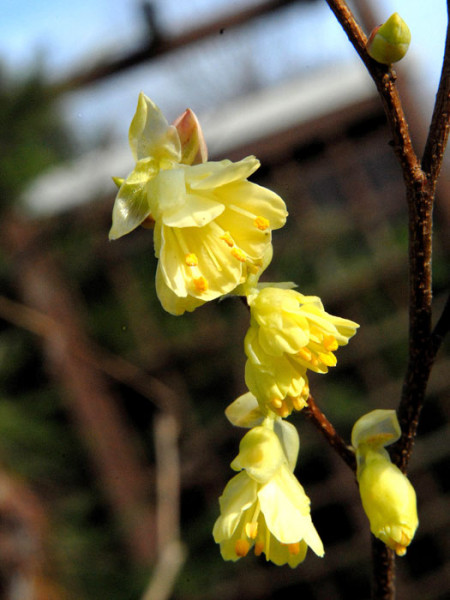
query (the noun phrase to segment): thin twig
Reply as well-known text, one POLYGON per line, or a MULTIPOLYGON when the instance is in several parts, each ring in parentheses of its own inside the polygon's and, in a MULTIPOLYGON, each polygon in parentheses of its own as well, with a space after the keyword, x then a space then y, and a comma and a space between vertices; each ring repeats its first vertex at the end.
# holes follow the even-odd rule
POLYGON ((378 539, 372 536, 371 540, 372 544, 372 598, 375 600, 390 600, 395 598, 395 556, 394 552, 378 539))
POLYGON ((149 584, 141 600, 167 600, 171 597, 176 579, 184 563, 186 556, 186 550, 180 539, 180 463, 178 447, 179 426, 175 416, 166 412, 158 415, 155 420, 154 431, 157 474, 157 509, 158 531, 158 558, 149 584))
MULTIPOLYGON (((420 415, 425 399, 426 388, 439 344, 439 336, 443 335, 445 322, 448 318, 448 308, 444 313, 436 334, 431 332, 432 314, 432 215, 437 179, 441 166, 448 135, 450 116, 450 84, 448 80, 450 69, 450 19, 447 21, 447 39, 440 83, 422 163, 427 170, 424 174, 425 181, 422 186, 411 186, 407 187, 409 213, 410 315, 409 348, 409 359, 398 412, 399 421, 402 428, 402 437, 392 449, 393 459, 402 471, 406 472, 414 443, 420 415)), ((450 16, 450 0, 447 0, 447 9, 450 16)))
MULTIPOLYGON (((433 184, 435 184, 443 161, 443 157, 449 134, 450 101, 450 23, 448 21, 447 28, 446 41, 444 57, 440 80, 431 122, 425 147, 422 159, 422 169, 426 173, 433 184)), ((447 10, 450 15, 450 0, 447 0, 447 10)))
POLYGON ((402 106, 399 94, 395 84, 396 75, 392 67, 378 63, 369 56, 366 50, 367 37, 357 23, 353 14, 343 0, 326 0, 348 37, 372 78, 380 95, 393 138, 393 148, 401 165, 405 181, 410 185, 417 181, 423 179, 419 161, 414 151, 407 123, 402 106))
POLYGON ((318 407, 313 397, 309 394, 307 407, 306 405, 302 412, 311 421, 327 440, 330 445, 354 472, 356 472, 356 464, 355 455, 353 451, 337 433, 333 426, 322 411, 318 407))
MULTIPOLYGON (((398 414, 402 430, 402 437, 393 452, 393 459, 406 472, 416 433, 421 409, 425 398, 425 392, 435 354, 434 347, 439 341, 440 329, 432 342, 431 331, 432 276, 431 266, 432 246, 432 212, 436 181, 442 162, 447 137, 450 111, 450 85, 449 81, 450 65, 449 33, 447 33, 446 52, 438 94, 425 150, 422 169, 414 150, 398 92, 395 85, 396 74, 391 67, 378 64, 369 57, 365 49, 366 39, 345 2, 341 0, 326 0, 335 14, 373 79, 379 92, 393 137, 393 148, 401 166, 407 192, 409 228, 409 359, 398 414)), ((372 545, 373 575, 372 596, 374 600, 393 600, 395 596, 395 558, 392 552, 375 539, 372 545)), ((450 0, 446 3, 450 13, 450 0)))
POLYGON ((435 357, 446 335, 450 329, 450 295, 447 300, 442 313, 433 330, 431 337, 431 350, 433 357, 435 357))

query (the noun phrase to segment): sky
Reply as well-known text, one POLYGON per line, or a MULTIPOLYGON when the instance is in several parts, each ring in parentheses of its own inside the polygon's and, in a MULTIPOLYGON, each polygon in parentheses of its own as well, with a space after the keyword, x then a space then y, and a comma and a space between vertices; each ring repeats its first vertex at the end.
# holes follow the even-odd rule
MULTIPOLYGON (((213 103, 240 93, 241 87, 271 85, 285 78, 302 73, 327 61, 359 61, 324 0, 320 0, 311 6, 299 6, 281 11, 279 15, 256 23, 250 37, 244 42, 242 36, 229 32, 211 45, 184 54, 183 61, 177 54, 133 71, 116 80, 106 81, 92 89, 84 90, 70 97, 63 108, 71 126, 83 136, 95 135, 96 128, 109 132, 112 137, 124 136, 141 88, 163 105, 164 111, 171 119, 188 105, 201 112, 213 103), (212 57, 216 52, 221 64, 220 77, 216 77, 215 90, 205 83, 210 78, 209 67, 199 52, 212 57), (251 64, 254 82, 245 81, 237 67, 243 51, 251 64), (196 65, 196 73, 192 74, 190 67, 196 65)), ((146 31, 137 0, 78 0, 71 2, 60 0, 0 0, 2 9, 0 23, 0 59, 15 76, 25 73, 41 54, 49 78, 57 80, 104 57, 121 54, 138 45, 144 38, 146 31)), ((413 64, 413 75, 421 80, 419 87, 424 96, 425 110, 429 110, 439 78, 445 40, 446 2, 441 0, 376 0, 373 4, 382 22, 393 12, 398 11, 409 25, 412 33, 412 41, 409 53, 404 61, 406 68, 413 64)), ((259 0, 190 0, 182 3, 178 0, 153 0, 158 12, 158 21, 164 30, 173 34, 223 13, 236 11, 246 5, 257 4, 259 0)))

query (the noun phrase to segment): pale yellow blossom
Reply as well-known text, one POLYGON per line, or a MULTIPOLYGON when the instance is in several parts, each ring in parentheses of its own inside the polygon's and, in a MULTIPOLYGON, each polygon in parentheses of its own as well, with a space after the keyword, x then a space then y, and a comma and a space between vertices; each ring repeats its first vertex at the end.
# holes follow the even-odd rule
POLYGON ((214 525, 213 534, 215 541, 220 544, 223 559, 236 561, 247 554, 253 546, 256 555, 265 554, 266 558, 278 565, 288 564, 293 568, 305 559, 308 545, 319 556, 323 556, 324 552, 321 540, 312 522, 310 514, 310 502, 298 480, 294 476, 278 437, 268 424, 269 420, 249 431, 241 441, 239 454, 231 465, 233 469, 240 471, 227 485, 220 499, 221 514, 214 525))
POLYGON ((251 311, 251 324, 246 336, 244 345, 247 358, 245 375, 248 388, 260 401, 285 418, 293 409, 301 410, 306 404, 309 393, 307 370, 324 373, 337 362, 334 352, 338 347, 347 344, 349 339, 355 334, 358 325, 352 321, 328 314, 319 298, 314 296, 305 296, 295 290, 277 287, 263 287, 248 294, 248 301, 251 311))
POLYGON ((121 183, 113 210, 113 223, 109 237, 115 240, 140 225, 153 226, 155 254, 158 259, 156 286, 158 296, 164 308, 175 315, 192 310, 203 303, 233 291, 250 277, 258 276, 267 265, 271 247, 271 231, 284 225, 287 214, 285 205, 281 198, 271 191, 246 180, 259 166, 259 161, 251 155, 236 163, 227 160, 189 164, 182 161, 196 161, 206 159, 206 150, 196 135, 189 133, 197 122, 189 114, 178 122, 179 132, 175 126, 169 126, 159 109, 142 93, 130 129, 130 145, 137 163, 133 172, 121 183))

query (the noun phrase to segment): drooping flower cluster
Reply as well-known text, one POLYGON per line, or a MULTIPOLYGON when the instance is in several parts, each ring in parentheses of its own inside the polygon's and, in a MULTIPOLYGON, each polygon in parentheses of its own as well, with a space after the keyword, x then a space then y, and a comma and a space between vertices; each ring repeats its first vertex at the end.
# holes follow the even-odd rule
POLYGON ((314 296, 306 296, 294 290, 275 287, 265 287, 253 290, 248 297, 251 314, 251 324, 244 342, 247 359, 245 374, 247 386, 266 407, 284 418, 294 410, 300 410, 306 405, 309 393, 307 370, 325 374, 329 367, 336 365, 336 358, 333 353, 339 346, 346 345, 358 327, 355 322, 327 314, 320 299, 314 296))
POLYGON ((293 568, 305 559, 308 546, 319 556, 323 556, 324 548, 310 517, 310 501, 301 485, 293 474, 299 449, 299 440, 297 431, 293 425, 280 419, 263 418, 256 399, 251 394, 247 394, 230 405, 227 414, 234 424, 246 422, 256 425, 241 439, 239 453, 230 466, 239 473, 229 481, 219 501, 221 513, 213 528, 214 539, 220 546, 223 559, 235 561, 246 555, 253 546, 256 555, 265 554, 266 558, 278 565, 287 564, 293 568))
MULTIPOLYGON (((349 341, 359 327, 355 322, 327 314, 319 297, 306 296, 292 289, 293 284, 260 284, 258 279, 272 259, 271 231, 283 227, 287 214, 285 204, 276 193, 248 181, 248 177, 259 168, 259 162, 253 155, 234 163, 228 160, 209 162, 202 132, 194 113, 188 109, 171 126, 153 102, 142 93, 130 127, 129 140, 136 165, 126 179, 114 179, 119 188, 114 207, 110 239, 117 239, 140 226, 152 228, 155 254, 157 258, 156 291, 164 309, 175 315, 194 310, 206 302, 230 293, 247 297, 251 320, 244 344, 246 356, 245 378, 248 390, 225 410, 232 425, 251 428, 241 441, 239 453, 230 466, 238 472, 226 486, 220 501, 220 515, 214 526, 213 534, 225 560, 236 560, 246 555, 253 546, 257 555, 262 554, 277 565, 286 564, 294 567, 304 560, 308 546, 320 557, 324 554, 323 545, 311 519, 309 499, 294 474, 299 448, 299 436, 294 426, 285 420, 295 408, 298 412, 307 405, 309 394, 308 371, 323 373, 336 364, 335 351, 349 341)), ((357 423, 353 441, 358 459, 358 476, 363 503, 375 534, 401 554, 414 533, 411 495, 408 500, 409 530, 397 508, 386 512, 378 490, 390 497, 387 489, 391 484, 406 489, 408 485, 395 474, 385 449, 360 435, 357 423), (389 473, 389 479, 377 479, 378 472, 389 473)))
POLYGON ((355 449, 357 461, 357 477, 363 508, 369 520, 372 533, 400 556, 405 554, 418 526, 418 521, 415 490, 408 479, 392 461, 385 447, 400 439, 401 431, 395 411, 377 409, 361 417, 355 424, 352 431, 352 444, 355 449))

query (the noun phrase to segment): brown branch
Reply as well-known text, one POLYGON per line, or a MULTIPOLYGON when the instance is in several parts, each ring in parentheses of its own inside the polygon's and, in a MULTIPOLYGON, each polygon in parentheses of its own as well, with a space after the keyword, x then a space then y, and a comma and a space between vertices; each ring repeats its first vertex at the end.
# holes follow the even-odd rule
POLYGON ((414 151, 398 91, 395 84, 396 78, 395 71, 388 65, 382 65, 371 58, 366 51, 367 38, 357 22, 353 14, 343 0, 326 0, 348 37, 372 78, 380 95, 393 137, 393 147, 401 166, 406 183, 410 185, 423 178, 419 161, 414 151))
MULTIPOLYGON (((326 0, 330 6, 365 65, 378 90, 393 137, 393 147, 401 167, 407 192, 409 228, 409 359, 398 414, 402 430, 402 436, 393 453, 394 461, 405 471, 411 454, 433 360, 431 349, 431 322, 432 282, 431 259, 432 210, 435 191, 435 184, 448 134, 448 81, 448 58, 445 59, 441 83, 425 152, 423 164, 428 168, 428 172, 423 171, 414 150, 398 92, 395 85, 396 75, 390 66, 380 65, 370 58, 365 50, 366 38, 343 0, 326 0)), ((377 541, 372 544, 373 576, 372 596, 374 600, 393 600, 395 596, 395 559, 393 553, 377 541)), ((445 51, 448 56, 448 44, 445 51)))
POLYGON ((326 0, 329 4, 372 77, 380 95, 393 137, 393 148, 401 166, 406 188, 409 214, 409 303, 410 321, 409 344, 409 359, 399 409, 399 420, 404 434, 393 450, 393 459, 406 472, 417 429, 420 412, 424 402, 426 388, 435 354, 431 337, 432 277, 431 265, 432 247, 432 213, 436 180, 441 166, 449 129, 450 109, 450 44, 448 32, 442 75, 423 160, 423 171, 413 148, 408 128, 395 82, 396 76, 391 67, 379 64, 369 57, 365 49, 366 37, 356 22, 353 15, 343 0, 326 0))
POLYGON ((394 552, 378 539, 372 536, 372 600, 393 600, 395 597, 395 556, 394 552))
POLYGON ((307 407, 306 405, 302 412, 314 425, 322 434, 330 445, 354 472, 356 472, 356 464, 355 455, 353 451, 338 434, 331 423, 317 405, 313 397, 309 394, 307 407))
MULTIPOLYGON (((432 315, 432 213, 437 179, 441 166, 448 137, 450 114, 450 19, 448 19, 445 53, 440 82, 422 163, 426 171, 421 185, 407 187, 409 214, 410 314, 409 351, 409 359, 398 412, 399 421, 402 428, 402 437, 392 449, 393 459, 402 470, 406 472, 416 436, 420 415, 425 399, 425 392, 433 363, 447 324, 448 330, 448 308, 446 307, 435 331, 431 331, 432 315)), ((450 17, 450 0, 447 0, 447 9, 450 17)))

